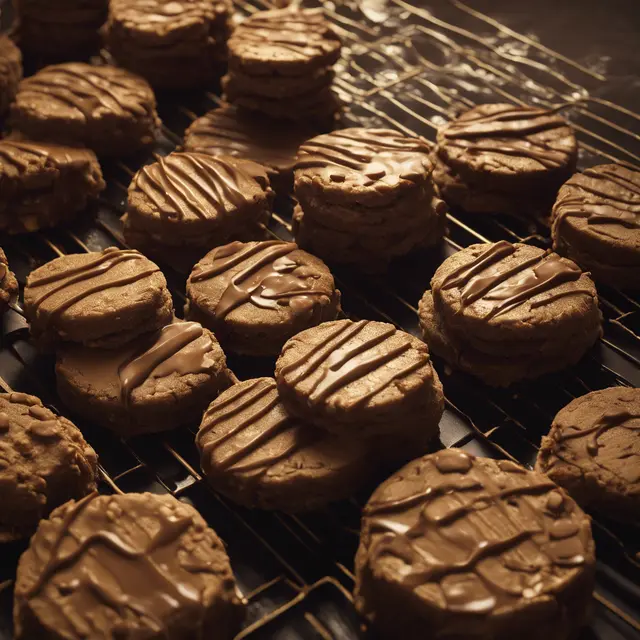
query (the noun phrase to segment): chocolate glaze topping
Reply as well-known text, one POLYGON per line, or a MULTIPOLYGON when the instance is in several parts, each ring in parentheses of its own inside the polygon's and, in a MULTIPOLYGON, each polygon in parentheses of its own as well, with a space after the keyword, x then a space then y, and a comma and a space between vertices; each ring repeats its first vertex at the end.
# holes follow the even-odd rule
POLYGON ((46 158, 54 164, 76 165, 81 166, 87 163, 90 158, 90 153, 85 149, 53 145, 37 142, 28 142, 9 140, 1 140, 0 145, 0 163, 12 165, 21 171, 27 169, 31 161, 38 158, 46 158))
MULTIPOLYGON (((205 18, 214 14, 215 3, 210 0, 190 0, 186 2, 173 0, 115 0, 111 5, 111 13, 116 15, 118 21, 123 23, 125 27, 146 30, 153 32, 180 29, 197 24, 205 18)), ((224 7, 223 2, 218 3, 224 7)))
POLYGON ((369 565, 392 557, 403 562, 402 568, 389 569, 395 579, 411 588, 432 585, 441 593, 446 608, 455 612, 485 614, 553 589, 592 554, 586 516, 565 501, 555 484, 542 475, 529 472, 512 463, 478 459, 460 450, 443 450, 411 464, 420 463, 420 471, 392 478, 377 491, 365 509, 364 516, 374 537, 369 550, 369 565), (405 484, 414 488, 408 496, 402 490, 405 484))
POLYGON ((428 157, 430 150, 428 143, 421 138, 409 138, 392 130, 382 129, 350 128, 319 136, 311 139, 300 147, 296 171, 303 170, 311 175, 317 173, 325 179, 338 183, 348 180, 361 182, 366 187, 380 181, 395 183, 402 179, 415 182, 431 172, 432 165, 428 157))
POLYGON ((82 63, 66 63, 47 67, 21 82, 18 99, 20 103, 27 103, 31 100, 37 100, 53 105, 72 108, 81 114, 86 119, 96 117, 102 110, 123 115, 143 116, 147 115, 152 101, 152 95, 148 87, 138 78, 120 69, 110 66, 95 66, 82 63))
POLYGON ((317 280, 321 276, 311 267, 299 264, 287 256, 298 249, 297 244, 278 241, 266 241, 248 245, 238 242, 233 242, 215 250, 213 262, 207 267, 197 265, 189 281, 196 283, 215 277, 256 256, 256 260, 251 260, 249 265, 234 275, 216 307, 216 317, 222 319, 234 309, 248 302, 260 308, 273 309, 287 305, 296 313, 313 312, 320 297, 332 298, 334 292, 327 288, 318 288, 317 280))
POLYGON ((324 341, 305 351, 300 357, 281 369, 281 373, 290 385, 296 385, 320 371, 320 374, 310 389, 308 399, 311 404, 322 402, 349 384, 370 375, 373 383, 368 391, 350 399, 354 405, 364 404, 390 386, 394 381, 399 380, 426 365, 429 361, 428 356, 421 354, 414 358, 402 368, 389 368, 383 377, 371 375, 379 369, 409 351, 413 347, 408 339, 399 345, 392 347, 386 344, 387 340, 399 332, 391 325, 364 341, 359 335, 371 321, 363 320, 354 323, 340 323, 324 341))

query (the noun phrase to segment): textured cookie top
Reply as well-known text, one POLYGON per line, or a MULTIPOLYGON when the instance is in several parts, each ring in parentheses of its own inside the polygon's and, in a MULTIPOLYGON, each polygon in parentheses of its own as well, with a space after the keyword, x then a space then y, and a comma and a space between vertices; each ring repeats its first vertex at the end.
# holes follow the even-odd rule
POLYGON ((187 284, 188 295, 200 304, 204 304, 214 312, 216 320, 223 321, 228 317, 238 319, 249 312, 251 318, 275 321, 289 315, 307 315, 312 319, 317 309, 337 297, 333 278, 329 270, 321 260, 299 249, 295 242, 271 241, 242 243, 237 241, 212 250, 194 267, 187 284))
POLYGON ((575 263, 556 254, 528 245, 501 241, 494 244, 479 244, 468 247, 448 258, 437 270, 431 282, 433 292, 455 315, 478 320, 496 325, 501 323, 508 324, 516 321, 529 322, 535 317, 537 323, 556 323, 574 316, 582 316, 587 309, 597 308, 597 297, 594 283, 575 263))
POLYGON ((66 63, 46 67, 21 82, 13 108, 18 112, 27 112, 42 118, 73 120, 83 122, 108 118, 123 118, 136 120, 140 118, 155 118, 155 99, 152 89, 145 80, 125 70, 111 66, 95 66, 83 63, 66 63))
POLYGON ((28 276, 24 294, 26 314, 30 321, 52 321, 67 313, 85 317, 98 317, 144 303, 153 299, 160 289, 166 289, 166 281, 158 266, 134 250, 122 250, 110 247, 98 253, 71 254, 56 259, 38 268, 28 276))
POLYGON ((487 104, 474 107, 440 129, 437 135, 437 152, 451 166, 477 172, 506 175, 517 174, 533 174, 567 168, 575 162, 577 151, 577 144, 571 128, 565 119, 557 113, 548 110, 504 104, 487 104))
POLYGON ((194 508, 168 495, 134 494, 109 496, 92 495, 78 502, 70 502, 56 510, 39 528, 19 564, 16 585, 16 602, 28 607, 44 629, 55 629, 58 635, 73 639, 125 636, 149 636, 165 632, 167 637, 179 637, 201 629, 206 619, 206 608, 219 598, 218 606, 227 604, 240 605, 235 593, 233 577, 223 544, 194 508))
POLYGON ((49 143, 34 142, 13 140, 0 140, 0 177, 13 178, 46 171, 64 171, 68 169, 83 171, 90 168, 99 176, 100 190, 104 187, 97 158, 93 152, 87 149, 70 147, 49 143))
POLYGON ((366 448, 355 440, 339 438, 290 416, 280 401, 275 381, 270 377, 240 382, 224 392, 212 403, 203 418, 196 440, 201 454, 202 467, 206 474, 237 474, 255 477, 261 483, 278 482, 297 475, 322 477, 346 465, 361 464, 367 452, 366 448))
POLYGON ((427 347, 423 342, 387 323, 363 320, 356 322, 349 320, 338 320, 320 325, 299 333, 286 343, 276 366, 277 383, 295 390, 306 398, 309 406, 338 407, 345 409, 366 406, 371 409, 384 407, 401 401, 406 395, 414 392, 433 382, 433 371, 427 347))
POLYGON ((640 172, 618 165, 610 164, 595 166, 573 176, 561 187, 552 213, 554 238, 562 234, 564 225, 614 245, 622 244, 640 252, 640 172))
POLYGON ((592 392, 573 400, 556 415, 548 437, 544 441, 538 463, 540 470, 553 476, 566 468, 576 467, 580 469, 582 478, 587 477, 601 486, 621 495, 635 496, 640 501, 640 389, 617 387, 592 392))
POLYGON ((271 194, 268 177, 265 168, 252 161, 235 158, 218 157, 192 152, 174 152, 152 164, 144 166, 134 177, 129 188, 129 213, 157 219, 168 224, 196 223, 210 221, 224 222, 229 214, 237 211, 250 210, 254 204, 267 201, 271 194))
POLYGON ((7 304, 18 292, 18 284, 14 274, 10 269, 6 255, 3 249, 0 248, 0 301, 7 304))
POLYGON ((393 130, 383 129, 349 128, 318 136, 301 145, 295 169, 296 189, 305 183, 314 182, 324 189, 337 190, 349 193, 376 190, 381 191, 410 186, 427 181, 433 167, 429 155, 430 149, 428 143, 421 138, 409 138, 393 130))
POLYGON ((361 553, 365 554, 363 560, 375 574, 404 587, 430 606, 460 615, 497 615, 512 607, 543 601, 571 585, 585 569, 591 569, 595 562, 590 520, 569 497, 544 475, 528 471, 512 462, 478 458, 457 449, 449 449, 425 456, 410 463, 385 482, 374 492, 364 511, 361 553))
POLYGON ((231 65, 235 63, 247 69, 264 66, 275 69, 282 66, 299 67, 311 67, 333 64, 339 58, 341 46, 340 39, 324 16, 321 9, 308 9, 286 8, 256 12, 237 26, 228 42, 231 65))
POLYGON ((292 170, 299 146, 312 135, 306 126, 292 122, 286 122, 256 117, 250 114, 241 113, 234 106, 225 106, 211 111, 194 121, 185 132, 184 147, 188 151, 197 151, 217 156, 230 156, 253 160, 267 167, 282 171, 292 170))
POLYGON ((163 397, 173 400, 182 392, 187 392, 198 383, 204 383, 212 377, 227 374, 226 361, 224 354, 213 334, 197 323, 178 320, 151 334, 138 338, 134 344, 114 349, 93 349, 81 346, 67 346, 58 351, 57 371, 69 379, 72 383, 89 393, 98 390, 110 400, 119 401, 122 405, 143 404, 146 400, 157 401, 163 397), (177 382, 184 378, 183 385, 177 382))
POLYGON ((0 510, 0 526, 35 526, 39 518, 61 502, 60 497, 68 498, 69 489, 56 485, 56 479, 70 483, 77 482, 82 472, 86 473, 86 492, 95 489, 97 457, 94 451, 85 441, 80 431, 67 419, 57 415, 43 405, 39 398, 22 393, 0 393, 0 484, 3 494, 3 504, 0 510))

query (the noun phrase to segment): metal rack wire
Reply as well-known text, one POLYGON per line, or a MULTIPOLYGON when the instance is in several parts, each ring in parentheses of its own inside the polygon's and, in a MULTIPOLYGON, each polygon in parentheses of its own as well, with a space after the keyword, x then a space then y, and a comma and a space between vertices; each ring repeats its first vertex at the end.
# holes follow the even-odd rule
MULTIPOLYGON (((346 44, 337 70, 336 89, 347 106, 345 125, 388 126, 433 140, 435 129, 456 111, 480 102, 500 101, 547 106, 570 103, 567 109, 581 143, 581 167, 612 160, 640 167, 640 136, 636 134, 640 115, 602 96, 608 78, 598 66, 586 66, 551 50, 531 36, 520 34, 458 0, 441 1, 432 13, 418 1, 390 0, 386 3, 348 0, 324 3, 324 9, 346 44)), ((137 491, 169 492, 197 507, 226 542, 237 579, 248 602, 248 618, 238 638, 305 639, 355 639, 363 636, 352 603, 352 561, 358 539, 359 511, 367 493, 318 512, 300 515, 258 512, 237 507, 208 488, 201 476, 193 439, 195 428, 124 440, 95 426, 75 420, 100 455, 100 490, 106 493, 137 491)), ((441 424, 442 446, 458 446, 475 453, 533 464, 541 436, 547 431, 554 414, 571 399, 589 391, 619 384, 637 386, 640 378, 640 303, 623 292, 604 288, 599 292, 606 324, 603 340, 575 368, 513 389, 491 390, 461 374, 443 372, 447 408, 441 424)), ((385 277, 364 277, 339 268, 335 269, 347 316, 385 320, 417 334, 416 305, 435 267, 448 255, 469 244, 504 239, 548 246, 548 231, 543 222, 497 217, 478 218, 457 212, 448 215, 449 233, 439 254, 416 255, 397 262, 385 277)), ((583 638, 640 638, 640 529, 621 527, 599 518, 593 521, 599 559, 594 622, 583 638)), ((3 245, 21 285, 32 268, 65 253, 99 250, 113 244, 124 246, 119 219, 126 200, 126 188, 139 163, 153 160, 153 155, 138 162, 117 162, 105 168, 108 188, 93 212, 75 225, 32 236, 7 239, 3 245)), ((0 361, 0 387, 38 394, 45 403, 65 413, 56 396, 51 358, 38 354, 28 341, 26 323, 17 310, 6 315, 0 361)), ((163 129, 153 154, 165 155, 180 143, 183 131, 193 119, 220 103, 216 93, 198 93, 181 99, 159 98, 163 129)), ((15 561, 24 544, 7 549, 6 562, 0 563, 0 638, 10 638, 10 600, 15 561)), ((240 378, 272 374, 272 364, 230 357, 230 365, 240 378)), ((178 309, 183 308, 185 272, 163 264, 178 309)), ((276 212, 266 233, 285 239, 291 238, 288 208, 276 212)), ((236 0, 237 11, 246 14, 271 6, 267 0, 236 0)))

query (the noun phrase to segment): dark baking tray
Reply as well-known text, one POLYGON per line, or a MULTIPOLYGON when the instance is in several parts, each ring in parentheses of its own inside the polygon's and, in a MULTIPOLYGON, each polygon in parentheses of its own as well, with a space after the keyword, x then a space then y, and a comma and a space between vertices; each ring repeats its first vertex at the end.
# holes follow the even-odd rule
MULTIPOLYGON (((529 4, 508 0, 347 0, 324 3, 327 15, 343 37, 344 50, 335 85, 346 105, 345 125, 389 126, 433 140, 436 127, 453 113, 478 102, 508 101, 548 106, 589 98, 568 112, 581 144, 580 167, 616 160, 640 166, 640 59, 636 53, 640 24, 638 0, 540 0, 529 4)), ((369 491, 318 512, 295 516, 240 509, 208 488, 200 476, 192 429, 124 441, 88 423, 76 420, 100 456, 101 491, 167 491, 195 505, 225 540, 239 584, 249 603, 247 621, 239 637, 257 639, 355 639, 363 636, 350 594, 353 586, 352 561, 358 540, 359 510, 369 491)), ((571 370, 507 390, 493 390, 461 374, 448 375, 438 362, 448 400, 441 426, 442 446, 458 446, 482 455, 512 458, 530 466, 554 414, 572 398, 610 385, 639 385, 640 373, 640 305, 637 298, 603 286, 600 291, 605 327, 604 338, 571 370)), ((542 224, 505 218, 472 217, 456 212, 449 216, 449 234, 440 251, 403 259, 383 278, 365 277, 346 269, 335 268, 347 315, 389 321, 417 334, 416 304, 442 258, 471 243, 503 239, 549 246, 548 231, 542 224)), ((640 526, 620 526, 597 517, 593 523, 599 557, 593 621, 580 640, 640 638, 640 526)), ((74 225, 30 236, 0 239, 22 285, 31 269, 63 253, 99 250, 122 241, 119 219, 125 204, 127 184, 136 168, 154 156, 105 165, 108 187, 99 203, 74 225)), ((67 412, 56 396, 52 359, 39 355, 29 343, 24 319, 13 310, 5 317, 0 363, 0 387, 34 393, 63 413, 67 412)), ((164 125, 154 153, 165 154, 178 144, 188 123, 220 102, 215 92, 158 97, 164 125)), ((12 582, 22 543, 0 549, 0 639, 11 639, 12 582)), ((230 358, 230 364, 240 377, 272 374, 273 363, 230 358)), ((269 227, 270 234, 290 239, 289 206, 280 206, 269 227)), ((178 310, 182 309, 185 273, 164 264, 178 310)), ((240 14, 268 7, 266 0, 235 3, 240 14)), ((3 19, 11 19, 7 1, 3 19)))

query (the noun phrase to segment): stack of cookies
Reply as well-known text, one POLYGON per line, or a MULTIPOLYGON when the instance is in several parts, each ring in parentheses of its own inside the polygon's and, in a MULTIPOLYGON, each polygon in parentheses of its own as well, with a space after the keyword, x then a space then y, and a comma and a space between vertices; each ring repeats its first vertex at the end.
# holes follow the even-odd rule
POLYGON ((203 86, 212 82, 223 73, 227 55, 227 41, 230 30, 229 13, 231 4, 226 0, 199 0, 183 3, 170 0, 114 0, 110 2, 108 20, 103 30, 106 45, 118 64, 144 77, 155 87, 174 89, 203 86))
POLYGON ((338 103, 331 89, 333 74, 332 66, 339 58, 341 47, 339 38, 325 19, 321 10, 288 8, 256 12, 238 26, 229 41, 229 72, 223 79, 224 98, 230 103, 277 118, 311 121, 330 127, 338 108, 338 103))
POLYGON ((301 146, 295 170, 294 189, 299 204, 294 215, 294 234, 300 246, 332 262, 353 264, 366 271, 383 271, 392 258, 406 254, 415 248, 433 245, 442 238, 446 211, 446 204, 437 197, 431 178, 433 166, 429 158, 430 148, 423 138, 409 138, 393 130, 350 128, 315 137, 301 146))

